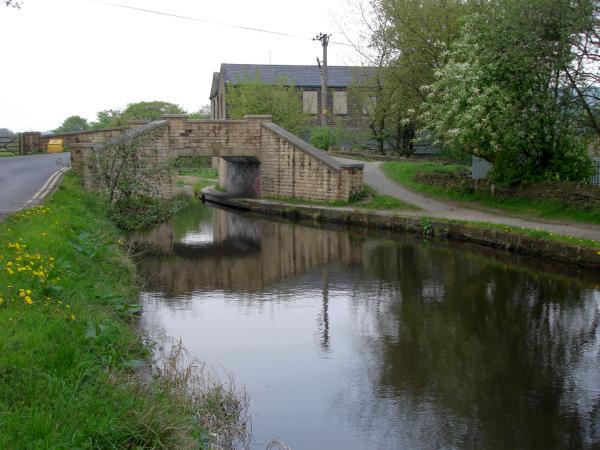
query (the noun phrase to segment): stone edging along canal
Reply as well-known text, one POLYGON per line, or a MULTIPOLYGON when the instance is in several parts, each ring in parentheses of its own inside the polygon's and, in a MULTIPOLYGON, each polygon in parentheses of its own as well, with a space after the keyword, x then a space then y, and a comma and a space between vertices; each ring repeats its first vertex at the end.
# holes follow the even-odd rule
POLYGON ((527 235, 513 231, 442 220, 399 215, 377 210, 372 211, 349 208, 341 208, 322 206, 289 204, 283 202, 235 198, 211 189, 204 189, 201 195, 203 200, 232 208, 244 210, 266 215, 284 217, 291 220, 309 220, 345 224, 377 229, 409 232, 476 243, 481 245, 513 251, 600 270, 600 248, 586 247, 559 241, 550 240, 527 235))

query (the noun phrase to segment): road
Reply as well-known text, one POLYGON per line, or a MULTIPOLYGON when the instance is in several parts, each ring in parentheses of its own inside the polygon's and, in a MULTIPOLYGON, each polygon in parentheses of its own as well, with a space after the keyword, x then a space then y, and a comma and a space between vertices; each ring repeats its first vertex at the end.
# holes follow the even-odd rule
MULTIPOLYGON (((503 211, 466 206, 457 202, 437 200, 420 193, 414 192, 391 180, 384 174, 380 167, 381 162, 364 162, 364 183, 370 186, 378 192, 382 194, 394 197, 419 207, 422 211, 414 212, 407 212, 402 214, 459 220, 478 221, 539 230, 564 235, 593 240, 600 240, 600 226, 595 225, 563 221, 511 215, 503 211)), ((363 162, 344 158, 336 158, 343 162, 363 162)))
POLYGON ((59 170, 70 165, 70 153, 59 153, 57 154, 50 154, 23 156, 0 157, 0 218, 5 215, 18 210, 35 202, 28 203, 44 186, 51 176, 59 170))

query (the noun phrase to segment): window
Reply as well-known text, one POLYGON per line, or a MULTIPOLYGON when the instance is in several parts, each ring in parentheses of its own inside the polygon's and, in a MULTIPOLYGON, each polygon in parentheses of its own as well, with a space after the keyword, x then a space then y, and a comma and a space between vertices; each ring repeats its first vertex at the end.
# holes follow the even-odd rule
POLYGON ((347 92, 343 91, 333 91, 333 114, 343 115, 347 114, 347 92))
POLYGON ((376 97, 367 97, 363 103, 362 112, 363 115, 368 115, 372 114, 375 110, 376 102, 376 97))
POLYGON ((303 91, 303 113, 308 114, 318 114, 318 91, 303 91))

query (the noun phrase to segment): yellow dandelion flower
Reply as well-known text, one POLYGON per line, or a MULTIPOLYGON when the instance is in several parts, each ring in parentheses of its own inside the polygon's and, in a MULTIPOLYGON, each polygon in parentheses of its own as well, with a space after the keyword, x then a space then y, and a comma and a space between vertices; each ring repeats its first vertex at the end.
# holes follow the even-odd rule
POLYGON ((28 289, 25 291, 27 295, 31 295, 32 293, 33 292, 29 289, 28 289))
POLYGON ((28 296, 26 297, 25 298, 25 303, 29 305, 32 305, 33 303, 32 299, 30 299, 32 298, 28 296))
POLYGON ((70 316, 70 320, 73 321, 77 320, 76 319, 75 315, 71 314, 70 316))
POLYGON ((26 297, 26 293, 23 291, 19 292, 19 297, 24 298, 26 297))

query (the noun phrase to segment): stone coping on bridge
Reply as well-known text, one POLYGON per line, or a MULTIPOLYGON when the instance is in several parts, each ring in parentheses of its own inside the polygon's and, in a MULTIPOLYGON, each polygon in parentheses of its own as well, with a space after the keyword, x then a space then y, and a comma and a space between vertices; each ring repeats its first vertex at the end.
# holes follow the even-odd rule
POLYGON ((100 132, 124 130, 128 128, 125 126, 118 126, 120 127, 104 128, 97 129, 91 130, 87 130, 68 132, 64 132, 48 134, 43 135, 44 137, 61 136, 66 136, 84 134, 91 134, 100 132))
POLYGON ((324 151, 317 148, 272 122, 262 123, 262 126, 270 130, 302 151, 317 159, 338 172, 345 168, 356 169, 364 169, 364 163, 343 163, 337 160, 324 151))
POLYGON ((94 149, 97 150, 101 150, 106 147, 112 145, 119 143, 130 141, 137 138, 150 131, 168 124, 168 120, 158 120, 143 124, 138 127, 129 129, 124 133, 117 137, 96 145, 94 149))

